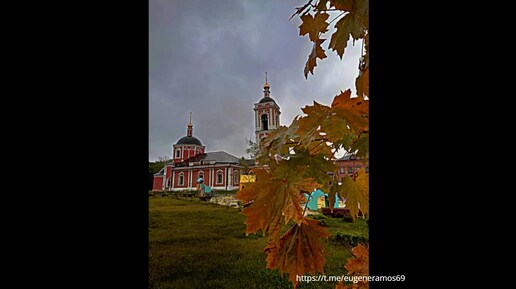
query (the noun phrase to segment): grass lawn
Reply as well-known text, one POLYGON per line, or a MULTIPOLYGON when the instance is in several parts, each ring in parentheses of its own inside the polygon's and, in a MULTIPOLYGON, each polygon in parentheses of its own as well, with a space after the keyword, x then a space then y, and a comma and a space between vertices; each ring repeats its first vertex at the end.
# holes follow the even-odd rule
MULTIPOLYGON (((179 200, 172 198, 149 198, 149 289, 180 288, 293 288, 285 275, 283 279, 277 271, 265 269, 266 255, 263 250, 267 243, 267 237, 253 235, 245 236, 244 216, 236 209, 198 201, 179 200)), ((336 241, 325 240, 326 254, 325 275, 341 275, 345 273, 343 266, 351 254, 336 241)), ((363 220, 352 223, 346 223, 339 219, 324 220, 331 234, 346 228, 357 234, 367 235, 367 226, 363 220)), ((335 288, 336 282, 317 282, 303 283, 299 282, 298 288, 335 288)))

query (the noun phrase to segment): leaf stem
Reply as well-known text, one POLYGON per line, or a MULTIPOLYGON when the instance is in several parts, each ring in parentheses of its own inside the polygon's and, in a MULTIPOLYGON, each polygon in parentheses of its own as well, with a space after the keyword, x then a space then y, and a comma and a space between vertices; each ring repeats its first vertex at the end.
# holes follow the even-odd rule
POLYGON ((309 193, 308 196, 309 196, 305 205, 304 212, 303 210, 303 215, 304 217, 307 209, 308 203, 312 197, 311 193, 309 193))
POLYGON ((340 241, 344 248, 355 258, 357 258, 353 253, 352 251, 347 248, 347 243, 343 241, 340 241))

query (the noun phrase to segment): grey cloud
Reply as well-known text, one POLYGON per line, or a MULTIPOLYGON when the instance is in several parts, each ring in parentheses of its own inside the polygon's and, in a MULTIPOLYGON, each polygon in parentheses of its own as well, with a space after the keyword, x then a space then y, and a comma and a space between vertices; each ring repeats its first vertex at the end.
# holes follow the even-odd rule
POLYGON ((341 91, 354 86, 360 50, 357 44, 346 52, 346 56, 342 61, 331 51, 327 51, 328 58, 319 62, 314 74, 305 81, 303 69, 312 45, 306 37, 300 37, 298 28, 300 19, 287 20, 302 1, 280 1, 274 0, 252 1, 223 0, 211 1, 182 1, 150 0, 149 47, 149 160, 154 161, 160 156, 171 155, 171 145, 186 134, 189 111, 193 112, 194 135, 199 138, 209 151, 223 150, 238 157, 245 156, 246 138, 254 139, 253 104, 263 97, 264 71, 268 72, 272 96, 282 108, 281 123, 287 126, 296 114, 302 114, 300 108, 310 104, 314 100, 329 105, 333 97, 341 91))

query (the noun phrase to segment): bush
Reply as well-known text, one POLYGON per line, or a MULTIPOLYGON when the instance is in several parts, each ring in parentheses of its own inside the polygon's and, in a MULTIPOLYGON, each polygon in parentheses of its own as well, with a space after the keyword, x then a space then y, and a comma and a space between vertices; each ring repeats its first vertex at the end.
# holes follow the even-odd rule
POLYGON ((342 217, 342 218, 344 222, 346 222, 350 223, 354 222, 354 220, 352 216, 348 214, 347 214, 342 217))
POLYGON ((316 215, 310 215, 309 217, 311 218, 319 221, 320 226, 324 227, 328 227, 327 221, 328 219, 328 217, 324 215, 320 214, 316 215))
POLYGON ((344 232, 338 231, 335 236, 335 241, 337 241, 353 247, 357 246, 360 242, 362 244, 366 244, 368 243, 368 239, 366 237, 354 235, 344 232))

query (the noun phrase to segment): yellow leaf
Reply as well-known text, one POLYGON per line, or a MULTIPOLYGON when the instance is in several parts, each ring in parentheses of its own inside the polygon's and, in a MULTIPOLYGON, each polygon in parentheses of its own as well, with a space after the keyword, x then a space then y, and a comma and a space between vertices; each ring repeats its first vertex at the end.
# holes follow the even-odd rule
POLYGON ((368 131, 369 121, 369 101, 360 96, 355 98, 350 98, 351 91, 348 89, 335 97, 332 103, 331 109, 340 117, 346 120, 347 124, 350 126, 353 132, 358 135, 360 133, 368 131))
POLYGON ((358 215, 359 209, 363 215, 368 214, 368 206, 369 202, 368 198, 369 190, 369 175, 366 173, 363 167, 356 175, 356 177, 343 176, 342 183, 340 190, 340 196, 346 198, 346 206, 350 211, 352 217, 354 218, 358 215))

